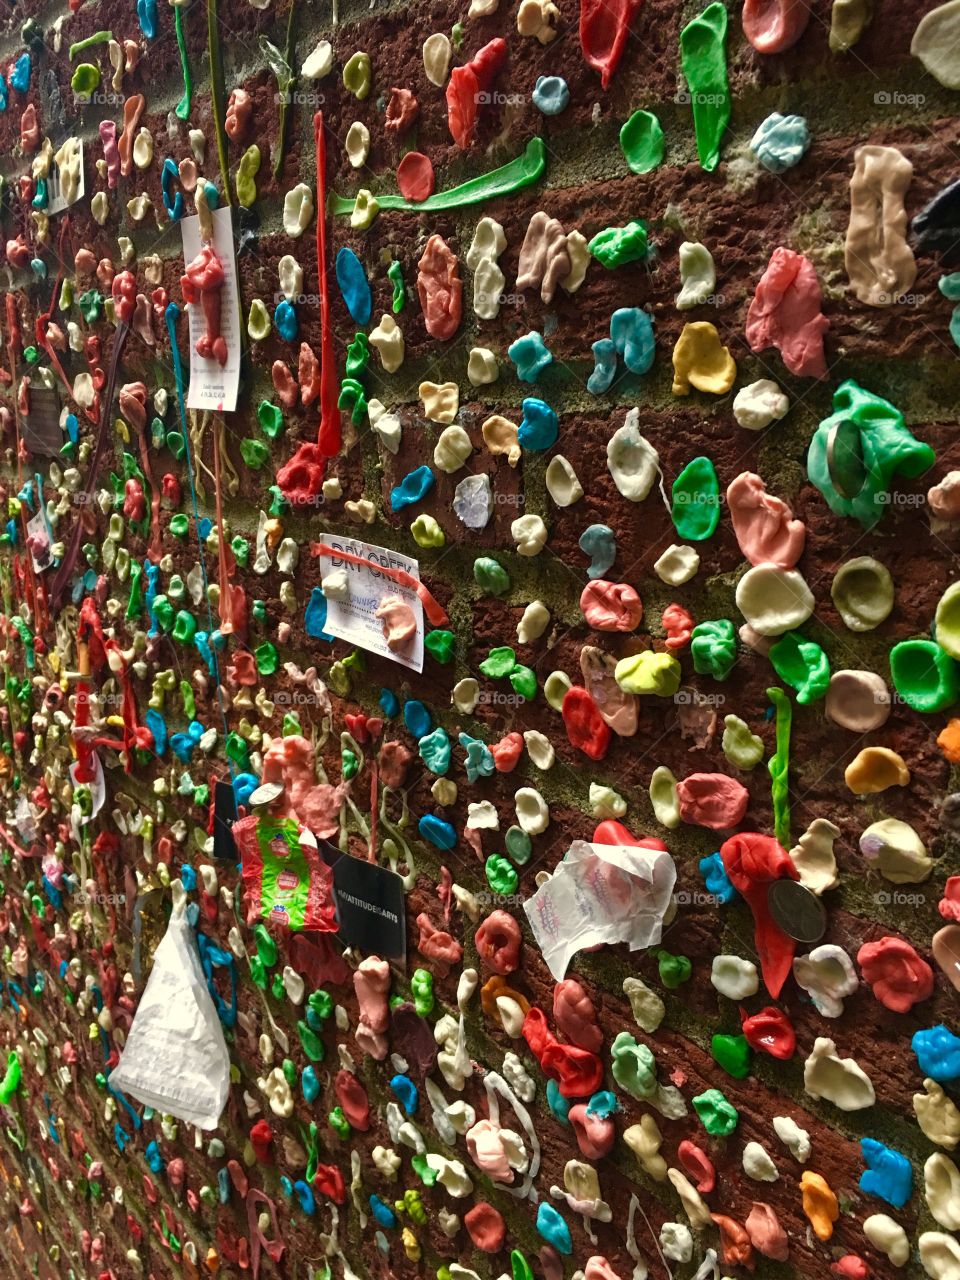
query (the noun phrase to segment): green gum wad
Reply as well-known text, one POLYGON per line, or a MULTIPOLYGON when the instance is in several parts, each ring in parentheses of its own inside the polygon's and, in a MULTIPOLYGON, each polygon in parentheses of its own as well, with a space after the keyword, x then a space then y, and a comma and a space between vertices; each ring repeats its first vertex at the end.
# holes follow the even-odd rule
POLYGON ((508 676, 515 668, 517 664, 515 652, 510 646, 499 646, 491 650, 487 657, 479 665, 480 672, 489 678, 498 679, 508 676))
POLYGON ((416 1012, 422 1017, 426 1017, 432 1012, 435 1002, 433 990, 433 975, 426 969, 418 968, 413 973, 410 984, 416 1012))
POLYGON ((711 1051, 715 1060, 726 1073, 737 1079, 745 1078, 749 1073, 752 1054, 748 1042, 743 1035, 716 1034, 712 1038, 711 1051))
POLYGON ((728 21, 726 7, 716 0, 682 29, 680 37, 681 68, 688 86, 693 115, 698 157, 704 170, 713 171, 719 162, 720 142, 730 118, 730 102, 726 64, 725 44, 728 21))
POLYGON ((263 400, 257 408, 257 415, 260 426, 265 435, 270 439, 275 439, 283 427, 283 415, 281 409, 269 401, 263 400))
POLYGON ((388 268, 387 274, 392 286, 392 309, 394 314, 399 314, 404 308, 406 300, 406 294, 403 277, 402 267, 399 261, 393 260, 388 268))
POLYGON ((779 678, 796 691, 798 704, 805 705, 815 703, 826 695, 830 680, 830 665, 826 653, 816 642, 805 640, 794 632, 788 632, 773 644, 768 651, 768 656, 779 678))
POLYGON ((704 455, 692 459, 675 480, 672 489, 671 517, 678 535, 690 541, 702 541, 712 536, 718 526, 720 515, 720 496, 718 479, 712 461, 704 455))
POLYGON ((348 1138, 351 1130, 350 1125, 345 1116, 341 1107, 337 1106, 329 1113, 328 1119, 330 1126, 342 1140, 348 1138))
POLYGON ((500 854, 492 854, 486 859, 485 872, 488 883, 494 892, 503 895, 510 895, 516 892, 519 878, 518 873, 505 856, 500 854))
POLYGON ((236 179, 236 190, 239 203, 245 208, 250 208, 255 203, 257 196, 255 177, 259 170, 261 162, 260 148, 253 143, 245 152, 239 164, 236 179))
POLYGON ((727 1136, 735 1129, 739 1118, 737 1111, 719 1090, 712 1088, 692 1099, 693 1106, 706 1131, 713 1136, 727 1136))
POLYGON ((474 578, 478 586, 486 593, 496 596, 504 595, 510 590, 511 580, 507 570, 497 561, 491 557, 480 557, 474 562, 473 571, 474 578))
POLYGON ((693 628, 690 648, 695 670, 698 674, 711 676, 719 682, 728 678, 736 661, 737 650, 735 630, 732 622, 726 619, 702 622, 693 628))
POLYGON ((727 760, 736 767, 746 771, 752 769, 762 760, 764 752, 763 740, 751 731, 748 725, 738 716, 731 714, 726 716, 724 722, 725 726, 722 738, 722 750, 727 760))
POLYGON ((260 470, 270 458, 270 448, 262 441, 244 438, 240 443, 240 450, 244 463, 253 470, 260 470))
POLYGON ((640 1099, 652 1097, 657 1091, 656 1062, 653 1053, 646 1045, 640 1043, 627 1031, 618 1033, 611 1047, 612 1073, 617 1084, 634 1097, 640 1099))
POLYGON ((660 979, 668 989, 675 989, 689 980, 692 974, 692 965, 690 959, 681 955, 676 955, 660 949, 657 953, 658 970, 660 979))
POLYGON ((863 389, 854 380, 846 380, 835 392, 833 398, 834 413, 819 424, 810 444, 807 460, 808 476, 835 513, 854 518, 867 530, 877 524, 889 504, 887 499, 895 475, 902 475, 910 480, 918 477, 936 461, 933 449, 916 439, 905 425, 902 413, 889 402, 863 389), (839 492, 834 484, 828 462, 828 443, 834 428, 850 422, 859 430, 860 458, 845 452, 841 440, 834 436, 833 470, 847 496, 839 492))
POLYGON ((913 639, 900 642, 890 651, 889 658, 892 680, 897 693, 912 710, 925 714, 941 711, 953 705, 960 697, 960 667, 939 644, 929 639, 913 639))
POLYGON ((424 646, 437 662, 446 665, 453 659, 455 646, 455 635, 448 630, 438 629, 427 633, 424 638, 424 646))
POLYGON ((771 779, 771 794, 776 838, 784 848, 789 849, 792 843, 790 833, 789 774, 790 743, 792 723, 792 705, 785 691, 777 686, 767 689, 767 696, 774 705, 776 713, 776 749, 767 766, 771 779))
MULTIPOLYGON (((382 194, 377 197, 378 209, 399 209, 418 212, 432 212, 467 206, 511 194, 538 181, 546 168, 546 148, 542 137, 533 137, 527 144, 522 154, 498 168, 477 176, 445 191, 435 192, 424 201, 412 202, 399 195, 382 194)), ((352 198, 331 196, 328 200, 328 211, 337 216, 352 214, 359 198, 352 198)))
POLYGON ((620 145, 630 171, 636 174, 644 174, 653 170, 662 162, 664 154, 664 135, 657 115, 642 109, 634 112, 620 129, 620 145))
POLYGON ((371 61, 368 54, 358 50, 349 58, 343 68, 342 79, 345 88, 359 100, 365 100, 369 95, 372 83, 371 61))
POLYGON ((643 222, 634 220, 622 227, 609 227, 597 233, 588 243, 588 250, 605 268, 611 269, 646 258, 648 251, 648 243, 646 226, 643 222))

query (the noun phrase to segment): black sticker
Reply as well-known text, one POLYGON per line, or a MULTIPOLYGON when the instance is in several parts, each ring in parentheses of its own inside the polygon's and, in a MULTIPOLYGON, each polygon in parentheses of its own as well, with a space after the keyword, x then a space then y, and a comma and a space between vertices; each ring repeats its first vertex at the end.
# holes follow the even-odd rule
POLYGON ((232 783, 228 781, 217 781, 215 785, 213 834, 214 834, 214 857, 235 862, 239 857, 232 834, 232 826, 238 817, 236 796, 232 783))
POLYGON ((347 945, 356 947, 362 951, 393 959, 406 959, 405 908, 402 877, 384 867, 352 856, 340 856, 333 865, 334 895, 339 923, 339 937, 347 945))

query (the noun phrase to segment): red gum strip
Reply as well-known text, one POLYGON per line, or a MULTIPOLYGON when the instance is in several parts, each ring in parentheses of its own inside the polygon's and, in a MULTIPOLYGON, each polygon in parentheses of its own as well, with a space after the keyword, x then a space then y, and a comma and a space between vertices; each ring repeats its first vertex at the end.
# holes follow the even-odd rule
POLYGON ((632 21, 641 7, 642 0, 581 0, 580 7, 579 33, 582 50, 587 63, 600 74, 602 89, 607 89, 621 58, 632 21))
POLYGON ((318 438, 318 449, 323 457, 335 457, 341 448, 341 424, 335 363, 334 341, 330 312, 328 261, 326 241, 326 151, 322 110, 314 115, 314 125, 317 171, 317 251, 318 271, 321 296, 321 382, 320 403, 321 415, 318 438))

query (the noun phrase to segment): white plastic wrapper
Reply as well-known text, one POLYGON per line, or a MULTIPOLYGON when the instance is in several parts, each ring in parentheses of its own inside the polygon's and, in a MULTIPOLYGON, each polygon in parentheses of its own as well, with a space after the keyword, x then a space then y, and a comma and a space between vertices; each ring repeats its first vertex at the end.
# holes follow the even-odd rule
POLYGON ((119 1062, 109 1077, 111 1086, 162 1112, 209 1131, 217 1126, 229 1092, 230 1061, 219 1018, 204 977, 194 936, 183 910, 175 910, 153 958, 153 966, 119 1062))
POLYGON ((627 943, 632 951, 660 942, 664 916, 670 904, 677 871, 670 853, 631 846, 615 846, 575 841, 553 874, 524 905, 533 933, 554 980, 561 981, 575 952, 601 944, 627 943))

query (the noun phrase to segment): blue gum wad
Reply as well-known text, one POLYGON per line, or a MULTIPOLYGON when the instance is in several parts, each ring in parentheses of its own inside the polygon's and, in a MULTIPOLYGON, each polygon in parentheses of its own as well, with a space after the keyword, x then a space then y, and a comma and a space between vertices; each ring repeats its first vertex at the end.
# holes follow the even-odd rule
POLYGON ((466 759, 464 765, 467 775, 468 782, 472 784, 480 777, 489 776, 494 772, 495 764, 493 754, 482 740, 474 738, 462 731, 458 739, 461 747, 466 751, 466 759))
POLYGON ((539 111, 546 116, 552 116, 560 114, 570 103, 570 93, 566 80, 559 76, 538 76, 532 95, 532 101, 539 111))
POLYGON ((572 1241, 569 1229, 563 1218, 556 1208, 547 1202, 543 1200, 539 1206, 536 1219, 536 1226, 539 1234, 562 1255, 569 1256, 573 1250, 572 1241))
POLYGON ((867 1167, 859 1180, 859 1186, 867 1194, 881 1198, 897 1208, 902 1208, 911 1197, 913 1184, 913 1171, 909 1160, 899 1152, 872 1138, 863 1138, 861 1142, 861 1152, 867 1167))
POLYGON ((543 370, 553 362, 553 356, 547 347, 541 334, 533 330, 517 339, 508 347, 507 356, 516 365, 518 379, 530 383, 535 382, 543 370))
POLYGON ((457 840, 456 829, 448 822, 433 814, 424 814, 418 822, 418 829, 422 837, 437 848, 447 851, 455 847, 457 840))
MULTIPOLYGON (((938 282, 938 289, 943 296, 952 301, 960 303, 960 272, 955 272, 941 277, 938 282)), ((954 307, 949 325, 949 331, 955 344, 960 348, 960 305, 954 307)))
POLYGON ((591 558, 587 571, 590 579, 602 578, 614 562, 617 550, 615 536, 612 529, 608 526, 600 524, 592 524, 584 531, 579 540, 579 548, 591 558))
POLYGON ((621 355, 628 370, 638 375, 647 373, 654 362, 655 348, 652 317, 641 308, 619 308, 612 313, 610 324, 610 336, 616 350, 621 355))
POLYGON ((617 373, 617 348, 611 339, 604 338, 596 341, 592 344, 595 366, 587 382, 587 391, 593 395, 600 395, 605 393, 610 387, 617 373))
POLYGON ((913 1035, 911 1043, 921 1071, 939 1083, 951 1082, 960 1078, 960 1039, 956 1036, 942 1023, 931 1028, 918 1031, 913 1035))
POLYGON ((558 437, 558 417, 554 410, 541 399, 529 396, 522 401, 523 416, 518 431, 518 441, 521 448, 533 451, 542 451, 554 446, 558 437))
POLYGON ((428 708, 419 700, 412 699, 405 702, 403 716, 405 726, 414 738, 418 740, 430 732, 432 725, 432 719, 428 708))
POLYGON ((889 504, 877 496, 889 494, 895 474, 914 480, 933 464, 936 455, 931 447, 917 440, 905 425, 902 413, 889 402, 862 388, 853 380, 846 380, 837 388, 833 398, 834 413, 819 424, 810 445, 807 460, 808 477, 824 497, 834 514, 855 518, 866 530, 876 525, 889 504), (864 480, 861 490, 852 498, 844 497, 834 488, 827 463, 827 443, 832 427, 846 420, 852 421, 859 428, 863 459, 864 480))
POLYGON ((335 272, 338 285, 350 315, 357 324, 364 325, 369 323, 372 311, 372 293, 363 266, 354 251, 348 247, 343 247, 338 251, 335 262, 335 272))
POLYGON ((726 64, 725 44, 728 21, 726 7, 717 0, 683 28, 680 35, 681 68, 688 86, 693 115, 698 156, 703 170, 714 171, 719 160, 720 142, 730 118, 730 100, 726 64))
POLYGON ((32 63, 30 52, 25 52, 18 57, 9 78, 10 86, 18 92, 25 93, 29 87, 32 63))
POLYGON ((390 498, 391 510, 395 512, 421 501, 434 486, 435 478, 430 468, 426 465, 422 465, 406 475, 397 486, 392 487, 390 498))
POLYGON ((547 1103, 554 1116, 561 1124, 569 1125, 568 1114, 574 1102, 565 1098, 560 1094, 558 1082, 551 1079, 547 1081, 546 1090, 547 1103))
POLYGON ((751 141, 750 147, 762 165, 769 171, 777 174, 785 172, 800 161, 810 145, 810 133, 805 119, 798 115, 783 115, 775 111, 760 124, 751 141))
POLYGON ((417 1087, 409 1077, 403 1074, 397 1074, 390 1080, 390 1087, 408 1116, 413 1116, 417 1110, 419 1095, 417 1087))
POLYGON ((274 313, 274 325, 281 338, 290 343, 296 338, 298 331, 298 323, 295 308, 288 300, 284 299, 277 306, 274 313))
POLYGON ((706 890, 715 897, 719 903, 728 904, 739 896, 728 877, 721 853, 717 851, 701 859, 698 864, 698 868, 704 880, 706 890))
POLYGON ((311 637, 328 641, 332 641, 335 637, 325 631, 328 608, 327 601, 321 588, 318 586, 313 588, 310 599, 306 607, 304 623, 306 633, 311 637))
POLYGON ((446 774, 450 766, 452 750, 449 735, 441 726, 437 726, 433 731, 420 739, 418 743, 418 752, 428 769, 433 773, 439 775, 446 774))

